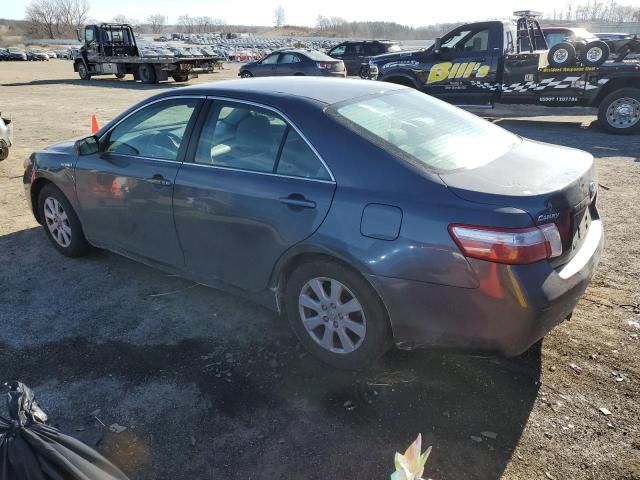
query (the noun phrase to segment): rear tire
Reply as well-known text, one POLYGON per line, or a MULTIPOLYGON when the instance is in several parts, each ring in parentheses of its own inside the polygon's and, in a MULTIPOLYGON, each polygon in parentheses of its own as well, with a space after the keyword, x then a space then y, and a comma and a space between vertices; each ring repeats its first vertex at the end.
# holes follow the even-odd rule
POLYGON ((84 80, 89 80, 91 79, 91 75, 87 67, 84 63, 85 62, 79 62, 78 65, 78 73, 81 79, 84 80))
POLYGON ((392 342, 392 336, 385 308, 374 289, 356 272, 336 262, 323 260, 301 264, 288 278, 285 291, 285 307, 289 322, 295 334, 308 351, 320 360, 332 366, 342 369, 359 369, 371 364, 388 350, 392 342))
POLYGON ((115 74, 115 76, 117 79, 121 79, 125 78, 126 74, 115 74))
POLYGON ((640 131, 640 89, 636 88, 623 88, 613 92, 603 99, 600 104, 598 110, 598 120, 601 127, 610 133, 621 134, 631 134, 640 131))
POLYGON ((586 66, 596 67, 601 65, 609 58, 610 52, 609 46, 603 41, 599 40, 595 40, 586 44, 584 51, 582 54, 582 63, 586 66))
POLYGON ((157 83, 157 79, 155 69, 152 64, 141 64, 138 69, 138 75, 142 83, 147 84, 152 84, 157 83))
POLYGON ((560 42, 551 48, 548 53, 548 62, 551 67, 558 68, 569 67, 575 63, 576 55, 576 50, 573 44, 566 42, 560 42))
POLYGON ((43 187, 38 197, 38 210, 43 227, 47 236, 55 248, 64 255, 70 257, 79 257, 85 255, 89 250, 89 245, 84 234, 79 220, 73 208, 63 193, 51 183, 43 187))

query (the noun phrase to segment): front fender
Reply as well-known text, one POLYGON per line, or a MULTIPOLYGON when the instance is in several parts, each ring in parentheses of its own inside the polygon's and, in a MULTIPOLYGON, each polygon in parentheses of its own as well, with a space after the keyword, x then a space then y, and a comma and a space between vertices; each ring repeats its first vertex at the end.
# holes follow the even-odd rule
POLYGON ((416 76, 413 72, 410 73, 404 70, 391 70, 378 76, 378 80, 387 82, 405 84, 394 79, 402 79, 411 84, 406 86, 410 86, 416 89, 420 89, 421 85, 416 76))

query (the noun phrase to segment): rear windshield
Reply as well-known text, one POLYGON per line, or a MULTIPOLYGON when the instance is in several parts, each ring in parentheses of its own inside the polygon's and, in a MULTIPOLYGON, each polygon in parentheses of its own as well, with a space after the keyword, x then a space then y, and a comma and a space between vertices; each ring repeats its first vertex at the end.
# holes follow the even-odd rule
POLYGON ((310 59, 314 61, 328 62, 335 62, 335 59, 319 51, 305 51, 304 54, 310 59))
POLYGON ((350 128, 393 154, 428 167, 442 171, 475 168, 486 164, 503 155, 516 143, 520 141, 519 137, 489 122, 463 110, 419 92, 402 90, 374 97, 365 97, 329 106, 328 113, 335 116, 350 128))

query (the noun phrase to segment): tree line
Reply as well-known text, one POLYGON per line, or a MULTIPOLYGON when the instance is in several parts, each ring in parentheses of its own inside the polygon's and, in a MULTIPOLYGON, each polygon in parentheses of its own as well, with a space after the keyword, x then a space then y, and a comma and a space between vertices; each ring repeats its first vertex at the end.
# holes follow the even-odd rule
POLYGON ((555 9, 544 17, 549 20, 557 21, 580 22, 598 22, 609 23, 640 22, 640 8, 629 5, 623 5, 619 4, 614 0, 603 1, 599 0, 588 0, 580 4, 574 0, 567 0, 563 6, 555 9))

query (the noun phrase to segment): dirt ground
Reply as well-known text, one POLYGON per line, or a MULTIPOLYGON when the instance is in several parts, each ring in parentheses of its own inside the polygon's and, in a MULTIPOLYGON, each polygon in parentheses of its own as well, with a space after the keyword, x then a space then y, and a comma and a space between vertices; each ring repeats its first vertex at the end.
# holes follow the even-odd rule
MULTIPOLYGON (((503 127, 530 138, 587 149, 596 157, 600 176, 599 206, 606 228, 606 247, 597 274, 571 319, 552 331, 539 350, 519 359, 484 358, 425 351, 391 352, 369 370, 355 374, 336 371, 317 362, 302 351, 282 319, 254 304, 152 269, 102 250, 82 259, 67 259, 56 253, 26 207, 21 181, 23 159, 32 151, 60 140, 89 133, 91 113, 104 123, 131 104, 162 89, 182 87, 174 83, 146 86, 109 77, 80 81, 69 62, 61 60, 42 63, 0 63, 0 111, 11 114, 15 122, 15 146, 0 168, 0 377, 17 378, 33 387, 52 424, 94 445, 134 479, 189 479, 212 478, 247 479, 385 479, 392 472, 394 452, 405 448, 421 431, 425 444, 434 446, 424 477, 436 480, 489 479, 640 479, 640 339, 640 307, 640 137, 609 136, 590 124, 593 112, 578 110, 579 117, 566 116, 570 110, 504 108, 490 113, 503 127), (114 423, 127 428, 118 434, 108 430, 114 423)), ((197 83, 235 77, 238 67, 227 66, 228 70, 199 78, 197 83)))

